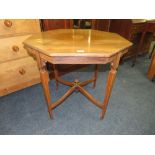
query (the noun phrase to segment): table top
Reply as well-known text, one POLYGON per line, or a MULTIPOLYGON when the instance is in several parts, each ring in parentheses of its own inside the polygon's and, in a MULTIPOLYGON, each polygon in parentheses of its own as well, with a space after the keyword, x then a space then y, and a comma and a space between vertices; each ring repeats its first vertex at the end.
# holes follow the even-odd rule
POLYGON ((102 31, 87 29, 56 29, 58 30, 53 30, 39 33, 33 35, 23 42, 24 44, 25 45, 38 51, 49 56, 96 56, 109 57, 113 55, 126 49, 132 45, 132 43, 119 35, 115 33, 106 32, 102 31))

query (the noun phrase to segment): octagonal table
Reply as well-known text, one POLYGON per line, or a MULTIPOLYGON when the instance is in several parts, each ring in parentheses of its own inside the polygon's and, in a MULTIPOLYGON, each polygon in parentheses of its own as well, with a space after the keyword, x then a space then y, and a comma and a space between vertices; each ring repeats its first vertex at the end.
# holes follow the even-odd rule
POLYGON ((48 110, 50 118, 53 118, 53 109, 62 103, 68 96, 72 94, 75 90, 81 92, 85 96, 95 105, 101 109, 101 113, 100 118, 103 119, 105 114, 111 93, 115 78, 116 77, 117 69, 119 65, 120 57, 127 52, 132 43, 117 34, 113 33, 95 30, 85 29, 58 29, 55 30, 43 32, 33 35, 24 41, 24 48, 32 55, 36 58, 40 73, 41 80, 45 96, 47 103, 48 110), (81 82, 77 79, 75 81, 71 82, 64 80, 60 79, 58 75, 58 71, 56 67, 57 64, 95 64, 95 70, 94 75, 91 79, 81 82), (98 70, 98 64, 106 64, 110 62, 110 69, 107 80, 105 94, 103 102, 97 100, 87 91, 83 87, 88 84, 92 82, 95 88, 97 78, 98 70), (53 64, 56 83, 58 87, 59 82, 71 87, 65 94, 56 101, 52 103, 51 96, 49 86, 48 84, 49 80, 49 73, 46 66, 47 62, 53 64))

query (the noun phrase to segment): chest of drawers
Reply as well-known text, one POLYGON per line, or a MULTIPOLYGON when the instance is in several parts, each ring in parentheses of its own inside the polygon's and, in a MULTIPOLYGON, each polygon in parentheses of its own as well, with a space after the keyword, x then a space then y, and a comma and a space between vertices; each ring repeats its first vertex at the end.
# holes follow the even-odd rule
POLYGON ((15 19, 7 20, 2 20, 1 18, 0 23, 0 96, 6 95, 13 92, 27 87, 40 82, 40 77, 36 62, 33 58, 29 56, 27 52, 23 47, 23 46, 22 42, 26 39, 32 34, 39 32, 40 32, 40 24, 39 20, 31 19, 19 19, 13 20, 15 19))

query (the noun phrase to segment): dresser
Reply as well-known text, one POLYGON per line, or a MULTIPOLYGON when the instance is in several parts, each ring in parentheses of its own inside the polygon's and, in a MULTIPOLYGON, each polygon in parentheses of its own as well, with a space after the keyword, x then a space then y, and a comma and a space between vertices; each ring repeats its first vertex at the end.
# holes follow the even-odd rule
POLYGON ((0 23, 0 96, 6 95, 8 94, 16 91, 30 86, 36 84, 40 82, 40 77, 36 62, 33 58, 29 56, 27 52, 23 47, 23 41, 33 34, 39 32, 40 32, 40 22, 39 20, 31 19, 15 19, 17 20, 12 19, 2 20, 1 18, 0 23))

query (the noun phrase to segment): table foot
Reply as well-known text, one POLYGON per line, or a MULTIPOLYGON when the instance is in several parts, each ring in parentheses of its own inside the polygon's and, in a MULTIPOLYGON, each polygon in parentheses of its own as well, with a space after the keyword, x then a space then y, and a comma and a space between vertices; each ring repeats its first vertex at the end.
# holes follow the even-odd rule
POLYGON ((100 120, 103 120, 105 115, 106 111, 107 110, 103 109, 100 114, 100 120))
POLYGON ((48 111, 50 119, 53 119, 53 114, 52 110, 50 110, 48 111))

